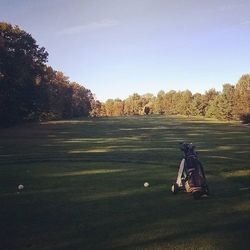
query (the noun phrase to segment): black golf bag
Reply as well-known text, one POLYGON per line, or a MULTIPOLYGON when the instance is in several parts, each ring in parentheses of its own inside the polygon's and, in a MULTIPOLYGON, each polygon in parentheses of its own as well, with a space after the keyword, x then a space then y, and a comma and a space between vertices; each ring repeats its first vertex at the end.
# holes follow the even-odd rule
POLYGON ((194 145, 186 143, 182 143, 180 146, 181 151, 183 151, 184 157, 181 162, 180 164, 176 182, 172 185, 171 190, 175 195, 178 191, 179 191, 183 190, 193 195, 194 199, 199 199, 202 197, 206 197, 209 193, 209 191, 203 167, 201 163, 198 158, 197 154, 194 150, 194 145))

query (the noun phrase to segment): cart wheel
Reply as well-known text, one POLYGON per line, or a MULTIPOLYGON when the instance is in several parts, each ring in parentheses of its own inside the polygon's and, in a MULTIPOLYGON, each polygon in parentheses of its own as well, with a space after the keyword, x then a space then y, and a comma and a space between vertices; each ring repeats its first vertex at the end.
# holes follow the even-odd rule
POLYGON ((171 187, 171 191, 173 194, 177 194, 177 193, 179 190, 179 188, 177 184, 175 182, 171 187))
POLYGON ((193 193, 192 194, 194 199, 197 200, 201 199, 201 192, 197 191, 193 193))
POLYGON ((206 185, 204 188, 204 194, 209 195, 210 193, 208 186, 206 185))

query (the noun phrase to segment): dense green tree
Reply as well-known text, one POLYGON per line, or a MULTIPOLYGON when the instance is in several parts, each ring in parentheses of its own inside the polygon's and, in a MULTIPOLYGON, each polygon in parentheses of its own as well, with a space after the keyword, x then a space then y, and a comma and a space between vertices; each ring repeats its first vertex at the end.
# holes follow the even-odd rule
POLYGON ((180 92, 180 98, 177 102, 177 108, 178 114, 185 115, 190 115, 191 113, 192 94, 191 91, 187 90, 185 91, 180 92))
POLYGON ((207 111, 210 105, 215 105, 216 102, 217 104, 217 97, 221 94, 213 88, 205 92, 205 95, 203 97, 204 113, 204 115, 209 117, 209 111, 207 114, 207 111))
POLYGON ((47 60, 48 54, 43 47, 40 48, 32 36, 19 28, 6 23, 0 23, 0 126, 9 126, 25 120, 36 120, 41 119, 43 120, 69 118, 89 115, 92 106, 93 98, 91 91, 74 82, 70 82, 68 78, 62 72, 56 71, 45 65, 47 60))
POLYGON ((191 115, 196 116, 204 116, 205 114, 205 106, 206 108, 205 104, 204 95, 200 94, 201 93, 197 93, 193 95, 192 101, 190 107, 190 109, 191 115))
MULTIPOLYGON (((170 91, 171 100, 170 113, 171 114, 173 115, 180 114, 180 108, 181 92, 179 91, 170 91)), ((167 94, 166 97, 167 99, 167 94)))
POLYGON ((233 85, 229 84, 224 84, 223 87, 223 91, 221 95, 219 97, 218 110, 219 108, 219 117, 217 118, 224 120, 231 120, 235 117, 234 108, 235 104, 234 103, 234 98, 235 88, 233 85))
POLYGON ((37 117, 40 104, 38 100, 39 95, 38 90, 39 90, 40 80, 43 73, 48 54, 43 47, 39 47, 36 43, 35 39, 29 34, 22 30, 17 26, 13 26, 9 24, 1 22, 0 25, 0 119, 1 125, 11 125, 24 120, 34 119, 37 117))
POLYGON ((58 71, 54 71, 50 66, 46 72, 43 91, 42 95, 46 101, 43 108, 43 118, 48 119, 53 119, 70 118, 72 111, 72 97, 73 91, 70 87, 70 83, 67 76, 66 78, 63 73, 58 71))
POLYGON ((112 115, 116 116, 120 116, 124 114, 124 103, 120 98, 119 100, 118 98, 114 100, 114 114, 112 115))
POLYGON ((250 118, 250 74, 246 74, 241 77, 236 85, 235 92, 235 102, 234 100, 235 108, 236 117, 241 118, 241 116, 249 116, 250 118))
POLYGON ((105 103, 106 115, 109 116, 113 116, 114 112, 114 100, 112 99, 108 99, 105 103))
POLYGON ((70 117, 74 117, 87 116, 90 114, 92 107, 93 101, 94 103, 94 98, 90 90, 89 90, 82 86, 77 83, 70 83, 70 89, 72 89, 72 91, 70 91, 72 95, 71 98, 71 109, 70 117))
POLYGON ((159 91, 155 100, 154 111, 154 113, 159 114, 164 114, 165 111, 164 106, 164 101, 165 93, 162 89, 161 91, 159 91))
POLYGON ((178 113, 177 108, 177 104, 179 96, 179 93, 173 90, 170 91, 166 93, 165 92, 164 103, 164 109, 165 113, 169 115, 173 115, 178 113))
MULTIPOLYGON (((118 114, 121 115, 137 115, 150 114, 154 113, 159 114, 175 115, 179 114, 183 115, 204 116, 224 120, 231 120, 244 116, 245 121, 249 120, 250 104, 249 106, 250 94, 250 75, 243 75, 237 84, 236 87, 230 84, 223 85, 223 91, 220 93, 214 89, 210 89, 203 94, 197 93, 193 95, 189 90, 183 91, 170 91, 165 93, 163 90, 159 91, 156 97, 151 94, 147 94, 143 95, 133 94, 123 101, 123 111, 118 114)), ((105 102, 107 110, 106 115, 112 115, 114 114, 108 110, 114 110, 115 100, 109 101, 107 106, 105 102)), ((120 99, 118 103, 122 103, 120 99)))
POLYGON ((102 112, 102 106, 103 106, 101 102, 100 101, 95 99, 96 98, 93 98, 91 104, 91 108, 90 115, 93 117, 105 116, 106 114, 106 112, 102 112))
POLYGON ((204 100, 204 101, 206 105, 211 101, 216 98, 217 95, 218 97, 219 93, 220 92, 216 91, 213 87, 212 89, 210 89, 207 91, 205 91, 204 100))
POLYGON ((140 96, 141 100, 141 104, 142 108, 141 112, 142 116, 144 114, 148 115, 153 113, 153 110, 155 98, 152 93, 148 93, 140 96))
POLYGON ((214 97, 209 103, 209 104, 206 109, 206 113, 205 115, 206 117, 220 119, 220 109, 219 111, 220 96, 218 95, 214 97))
POLYGON ((124 114, 129 115, 138 115, 143 113, 143 103, 139 94, 135 93, 134 94, 130 96, 125 100, 124 107, 124 114))

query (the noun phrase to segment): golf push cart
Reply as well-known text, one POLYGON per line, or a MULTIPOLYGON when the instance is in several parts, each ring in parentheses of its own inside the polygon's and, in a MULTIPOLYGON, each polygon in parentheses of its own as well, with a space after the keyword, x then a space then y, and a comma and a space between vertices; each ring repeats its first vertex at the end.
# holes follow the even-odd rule
POLYGON ((192 194, 194 199, 199 199, 203 197, 207 197, 209 193, 208 184, 207 186, 205 174, 201 163, 198 158, 197 154, 194 150, 195 146, 190 143, 191 144, 185 143, 181 143, 180 148, 183 153, 183 158, 180 164, 176 182, 172 185, 171 190, 173 194, 177 194, 180 191, 185 191, 192 194))

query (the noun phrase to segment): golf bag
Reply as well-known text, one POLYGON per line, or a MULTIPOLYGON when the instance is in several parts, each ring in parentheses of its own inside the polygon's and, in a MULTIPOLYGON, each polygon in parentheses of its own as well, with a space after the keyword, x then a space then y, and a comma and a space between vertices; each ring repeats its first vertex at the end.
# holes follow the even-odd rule
POLYGON ((181 151, 182 151, 184 156, 180 164, 176 182, 172 185, 171 190, 175 195, 178 191, 179 191, 183 190, 187 192, 192 194, 194 199, 199 199, 208 195, 209 191, 203 167, 201 163, 198 158, 197 154, 194 150, 194 145, 186 143, 182 143, 180 146, 181 151))

